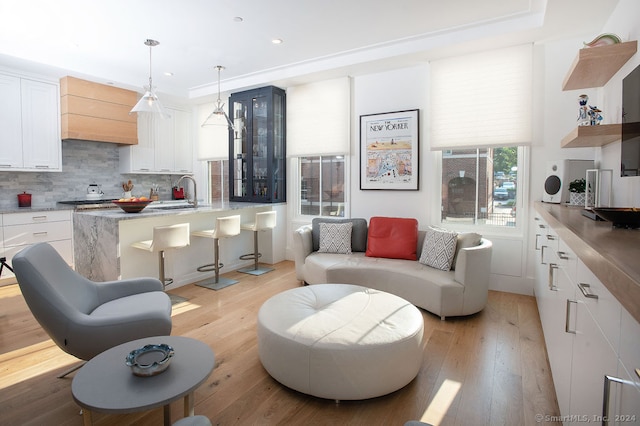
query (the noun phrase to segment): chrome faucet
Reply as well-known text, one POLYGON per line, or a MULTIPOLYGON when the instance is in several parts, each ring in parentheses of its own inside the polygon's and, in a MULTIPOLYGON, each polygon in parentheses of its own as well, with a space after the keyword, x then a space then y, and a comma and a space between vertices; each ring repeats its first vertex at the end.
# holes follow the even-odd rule
POLYGON ((194 208, 196 208, 198 203, 197 196, 197 186, 196 181, 192 176, 188 175, 185 175, 180 177, 175 186, 179 186, 180 182, 184 179, 188 179, 192 181, 194 193, 193 194, 193 201, 189 200, 186 201, 190 204, 193 204, 194 208))

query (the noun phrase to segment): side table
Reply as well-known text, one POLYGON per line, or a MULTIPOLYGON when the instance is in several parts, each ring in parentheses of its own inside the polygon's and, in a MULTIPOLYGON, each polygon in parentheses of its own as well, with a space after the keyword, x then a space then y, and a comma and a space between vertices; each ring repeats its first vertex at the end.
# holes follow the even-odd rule
POLYGON ((208 345, 195 339, 179 336, 157 336, 128 342, 110 349, 96 356, 79 369, 72 382, 72 394, 74 399, 83 409, 84 425, 92 425, 92 411, 107 413, 129 413, 147 410, 164 406, 164 426, 171 425, 170 403, 184 396, 184 416, 194 416, 194 392, 210 375, 214 367, 214 353, 208 345), (174 348, 175 353, 168 368, 157 376, 141 377, 133 375, 130 369, 125 363, 126 356, 133 350, 148 344, 168 344, 174 348))

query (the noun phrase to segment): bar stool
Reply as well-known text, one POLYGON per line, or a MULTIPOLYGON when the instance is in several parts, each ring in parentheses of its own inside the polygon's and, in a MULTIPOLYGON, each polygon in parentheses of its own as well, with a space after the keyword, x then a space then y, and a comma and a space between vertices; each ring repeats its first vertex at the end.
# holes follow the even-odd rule
POLYGON ((254 259, 254 266, 240 269, 238 271, 254 275, 260 275, 273 270, 273 268, 259 267, 258 264, 258 260, 263 254, 259 253, 258 242, 258 234, 260 231, 264 231, 275 228, 276 224, 276 211, 269 211, 265 212, 256 213, 254 222, 241 225, 241 230, 246 230, 253 231, 254 235, 254 252, 240 256, 240 260, 245 260, 254 259))
MULTIPOLYGON (((173 278, 167 278, 165 275, 165 251, 168 249, 173 249, 185 247, 190 244, 190 232, 189 223, 183 223, 174 225, 158 226, 154 227, 152 239, 133 243, 132 247, 152 252, 159 252, 159 278, 162 283, 164 288, 173 283, 173 278)), ((186 301, 188 299, 175 295, 169 294, 172 305, 186 301)))
POLYGON ((191 235, 199 237, 209 238, 213 238, 214 242, 214 263, 204 265, 197 268, 199 272, 215 271, 215 279, 196 283, 196 285, 208 288, 215 290, 219 290, 233 284, 239 281, 218 276, 221 269, 224 265, 219 262, 219 243, 220 239, 235 236, 240 234, 240 215, 234 215, 232 216, 220 217, 216 218, 215 229, 199 231, 194 231, 191 235))

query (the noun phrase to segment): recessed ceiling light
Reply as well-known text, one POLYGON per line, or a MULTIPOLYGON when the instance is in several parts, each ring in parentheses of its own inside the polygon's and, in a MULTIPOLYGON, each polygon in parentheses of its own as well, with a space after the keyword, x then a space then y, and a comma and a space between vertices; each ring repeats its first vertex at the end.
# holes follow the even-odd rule
POLYGON ((172 72, 164 72, 164 75, 170 77, 174 75, 174 73, 172 72))
POLYGON ((233 18, 233 21, 236 22, 243 22, 243 18, 239 16, 237 16, 233 18))
POLYGON ((272 43, 275 44, 282 44, 283 42, 283 40, 278 38, 274 38, 276 39, 272 39, 272 43))

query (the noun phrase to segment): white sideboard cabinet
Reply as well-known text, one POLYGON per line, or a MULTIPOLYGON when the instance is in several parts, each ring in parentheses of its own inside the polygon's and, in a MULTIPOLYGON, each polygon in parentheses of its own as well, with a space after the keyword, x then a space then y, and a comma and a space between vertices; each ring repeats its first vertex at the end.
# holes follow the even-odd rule
POLYGON ((61 148, 59 102, 59 84, 34 78, 0 72, 0 136, 3 148, 0 152, 0 171, 61 171, 61 148))
POLYGON ((602 415, 608 415, 608 424, 640 424, 640 345, 640 324, 625 309, 618 300, 584 263, 569 245, 541 215, 536 215, 534 222, 535 232, 536 271, 535 292, 560 411, 565 424, 584 424, 587 418, 591 423, 602 423, 602 415))

